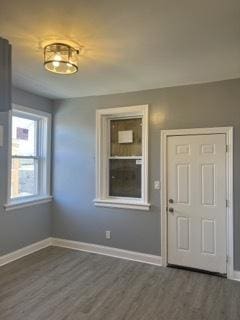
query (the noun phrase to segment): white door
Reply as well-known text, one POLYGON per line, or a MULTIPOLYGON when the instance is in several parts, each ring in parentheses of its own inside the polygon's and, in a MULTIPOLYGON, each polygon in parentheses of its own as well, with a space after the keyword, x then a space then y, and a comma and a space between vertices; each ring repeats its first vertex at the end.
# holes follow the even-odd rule
POLYGON ((183 266, 205 270, 213 272, 226 273, 226 139, 225 134, 208 134, 204 135, 191 135, 175 136, 169 137, 167 142, 168 170, 167 175, 168 190, 167 194, 168 198, 168 263, 170 264, 183 266))

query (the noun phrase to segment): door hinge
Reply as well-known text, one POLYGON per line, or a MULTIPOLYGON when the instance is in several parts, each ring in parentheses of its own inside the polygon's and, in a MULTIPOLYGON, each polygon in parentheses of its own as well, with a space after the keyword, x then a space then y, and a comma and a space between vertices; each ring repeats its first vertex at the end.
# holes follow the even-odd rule
POLYGON ((226 206, 228 209, 229 205, 229 201, 230 200, 226 199, 226 206))
POLYGON ((229 145, 224 146, 226 147, 226 152, 229 152, 229 145))
POLYGON ((227 254, 226 259, 226 263, 229 263, 229 256, 227 254))

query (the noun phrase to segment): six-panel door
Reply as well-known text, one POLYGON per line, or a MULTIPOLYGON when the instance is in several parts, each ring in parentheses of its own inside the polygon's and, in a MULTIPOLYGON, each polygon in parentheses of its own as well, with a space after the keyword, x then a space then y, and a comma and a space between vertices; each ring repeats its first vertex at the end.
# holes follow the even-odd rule
POLYGON ((208 135, 193 135, 175 136, 169 137, 167 146, 168 168, 167 174, 168 180, 168 257, 168 263, 170 264, 196 268, 213 272, 226 273, 226 162, 226 143, 224 134, 210 134, 208 135))

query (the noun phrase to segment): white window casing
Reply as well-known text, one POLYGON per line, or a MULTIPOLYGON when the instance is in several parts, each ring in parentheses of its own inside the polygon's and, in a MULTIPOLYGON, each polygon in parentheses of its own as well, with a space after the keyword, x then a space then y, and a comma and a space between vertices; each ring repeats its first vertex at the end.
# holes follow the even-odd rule
POLYGON ((144 210, 149 210, 150 206, 148 202, 148 105, 138 105, 140 106, 121 107, 102 109, 98 109, 96 112, 96 197, 94 201, 95 206, 129 209, 144 210), (141 175, 142 179, 141 188, 141 198, 115 197, 108 195, 109 185, 109 167, 108 163, 109 157, 109 147, 110 149, 109 136, 110 132, 109 125, 110 120, 123 119, 127 119, 130 118, 142 118, 142 170, 141 175))
POLYGON ((51 156, 51 114, 49 113, 21 106, 14 104, 11 111, 9 115, 9 145, 8 168, 8 181, 7 202, 4 207, 7 211, 28 206, 36 205, 42 203, 48 202, 52 200, 52 196, 50 194, 50 178, 51 156), (11 167, 13 158, 26 158, 36 159, 38 164, 37 172, 38 176, 37 181, 38 186, 37 190, 38 190, 37 194, 27 196, 11 198, 11 167), (18 156, 12 155, 12 119, 14 116, 37 121, 38 125, 37 124, 36 143, 37 151, 35 156, 26 157, 22 156, 18 156))

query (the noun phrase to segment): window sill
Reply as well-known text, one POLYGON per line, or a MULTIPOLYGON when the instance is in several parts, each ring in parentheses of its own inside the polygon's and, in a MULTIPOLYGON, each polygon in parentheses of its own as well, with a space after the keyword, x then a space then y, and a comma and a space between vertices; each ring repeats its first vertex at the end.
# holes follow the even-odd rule
POLYGON ((94 201, 94 205, 99 207, 103 207, 118 208, 125 209, 142 210, 149 211, 151 205, 149 203, 145 203, 138 201, 129 201, 125 200, 123 201, 119 200, 99 199, 95 199, 94 201))
POLYGON ((17 201, 12 201, 4 205, 5 210, 8 211, 9 211, 26 207, 37 205, 45 203, 51 202, 53 198, 52 196, 43 196, 45 197, 40 197, 17 201))

